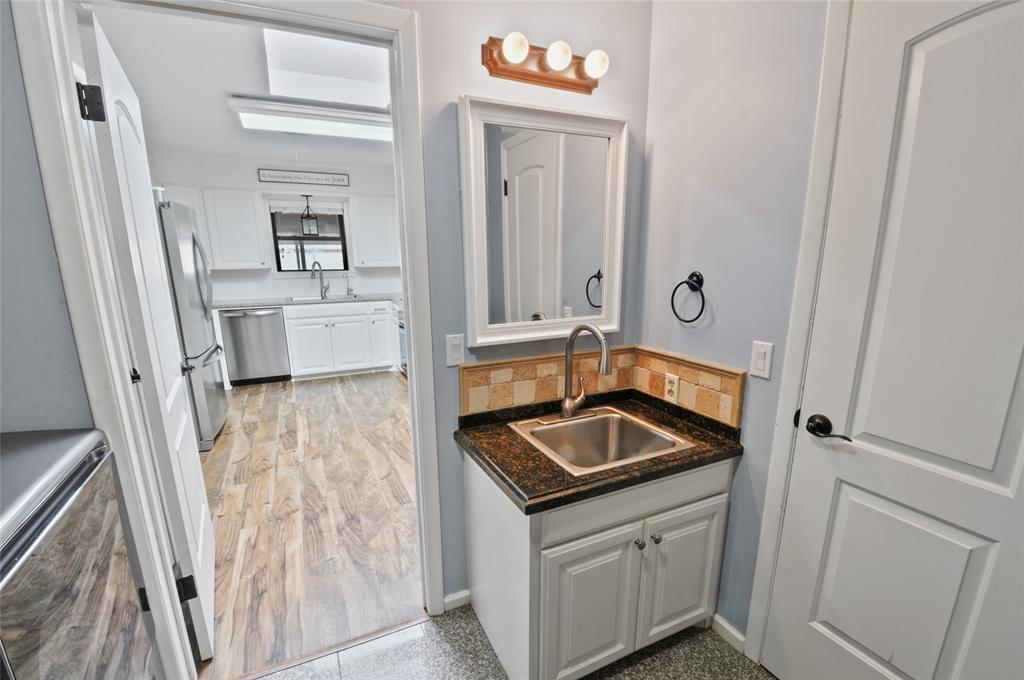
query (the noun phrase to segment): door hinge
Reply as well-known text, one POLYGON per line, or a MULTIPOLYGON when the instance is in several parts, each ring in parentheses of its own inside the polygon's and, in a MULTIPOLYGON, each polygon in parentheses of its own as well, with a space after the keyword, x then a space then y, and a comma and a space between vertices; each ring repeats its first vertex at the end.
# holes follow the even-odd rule
POLYGON ((178 593, 179 601, 183 603, 187 601, 198 597, 198 592, 194 576, 191 575, 176 579, 175 583, 178 593))
POLYGON ((100 86, 92 85, 85 85, 81 83, 76 83, 79 107, 81 116, 83 120, 101 122, 106 121, 106 116, 102 93, 100 86))
POLYGON ((138 370, 133 367, 130 372, 130 379, 133 384, 139 383, 142 379, 140 374, 138 370))
POLYGON ((146 612, 150 612, 150 607, 147 596, 145 588, 138 588, 137 592, 140 605, 141 611, 146 612))
POLYGON ((800 421, 801 410, 802 409, 798 408, 795 413, 793 419, 793 424, 794 428, 798 428, 800 421))
POLYGON ((507 197, 508 195, 508 181, 504 179, 503 184, 503 195, 507 197))

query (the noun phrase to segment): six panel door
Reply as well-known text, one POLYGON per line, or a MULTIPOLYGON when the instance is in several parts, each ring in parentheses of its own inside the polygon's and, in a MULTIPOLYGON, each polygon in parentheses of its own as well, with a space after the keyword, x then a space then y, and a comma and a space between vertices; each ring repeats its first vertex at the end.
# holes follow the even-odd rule
POLYGON ((541 551, 540 582, 542 609, 540 616, 540 676, 546 680, 569 680, 580 677, 633 651, 635 642, 636 602, 642 551, 635 542, 642 539, 643 522, 637 521, 541 551))
POLYGON ((646 543, 642 565, 636 638, 636 649, 641 648, 712 616, 715 609, 722 544, 724 539, 728 494, 723 494, 650 517, 644 521, 644 539, 646 543))

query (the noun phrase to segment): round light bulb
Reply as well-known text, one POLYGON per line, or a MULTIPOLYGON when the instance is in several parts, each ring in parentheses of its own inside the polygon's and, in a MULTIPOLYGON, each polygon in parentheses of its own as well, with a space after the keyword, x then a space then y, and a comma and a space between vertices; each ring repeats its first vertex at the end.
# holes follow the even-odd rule
POLYGON ((529 53, 529 44, 525 35, 520 32, 515 31, 510 33, 503 39, 501 49, 502 55, 506 61, 512 64, 519 64, 525 60, 529 53))
POLYGON ((600 78, 607 73, 610 62, 608 55, 603 50, 595 49, 590 52, 586 57, 584 61, 584 70, 587 76, 596 80, 600 78))
POLYGON ((572 51, 569 45, 564 41, 559 40, 551 43, 546 52, 546 63, 549 68, 554 71, 561 71, 568 67, 572 59, 572 51))

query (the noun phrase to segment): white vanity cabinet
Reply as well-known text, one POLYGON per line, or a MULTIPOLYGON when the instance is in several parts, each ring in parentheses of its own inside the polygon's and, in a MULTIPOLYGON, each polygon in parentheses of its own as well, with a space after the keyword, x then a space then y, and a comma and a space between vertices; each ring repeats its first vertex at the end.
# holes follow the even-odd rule
POLYGON ((394 362, 391 352, 392 342, 384 335, 389 326, 380 319, 387 319, 387 303, 345 302, 287 306, 285 312, 292 376, 314 375, 353 371, 391 366, 394 362))
POLYGON ((573 680, 685 628, 708 621, 714 615, 725 529, 733 458, 594 498, 526 516, 468 454, 464 458, 470 602, 511 680, 573 680))
POLYGON ((227 189, 203 189, 206 222, 211 246, 211 268, 217 270, 267 269, 271 258, 267 255, 264 242, 269 234, 268 218, 259 193, 254 191, 227 189))

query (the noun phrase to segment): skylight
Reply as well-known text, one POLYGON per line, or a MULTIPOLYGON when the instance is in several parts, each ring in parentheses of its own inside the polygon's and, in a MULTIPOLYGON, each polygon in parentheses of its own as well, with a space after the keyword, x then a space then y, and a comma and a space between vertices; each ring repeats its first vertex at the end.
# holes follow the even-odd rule
POLYGON ((349 110, 336 106, 315 105, 237 96, 228 96, 227 103, 237 116, 241 125, 248 129, 299 134, 354 138, 388 142, 393 140, 390 114, 369 112, 361 110, 349 110))
POLYGON ((364 107, 386 109, 390 106, 389 54, 386 48, 264 28, 269 87, 272 96, 331 102, 364 107))

